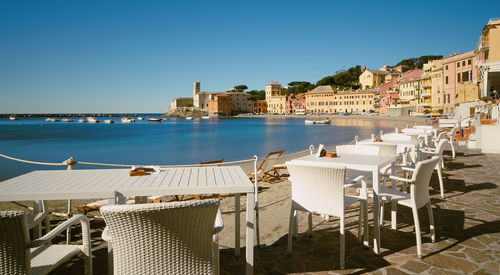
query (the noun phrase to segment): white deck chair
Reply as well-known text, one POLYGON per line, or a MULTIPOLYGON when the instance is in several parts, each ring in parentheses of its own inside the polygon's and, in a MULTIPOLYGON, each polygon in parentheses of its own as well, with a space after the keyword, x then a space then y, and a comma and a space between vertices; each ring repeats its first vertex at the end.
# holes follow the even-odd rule
POLYGON ((455 134, 458 129, 458 127, 456 126, 449 132, 448 133, 448 137, 449 143, 451 147, 452 151, 452 158, 455 159, 455 149, 454 145, 455 139, 455 134))
POLYGON ((429 156, 436 156, 440 157, 440 162, 436 165, 435 169, 437 170, 440 187, 440 194, 441 198, 444 198, 444 186, 442 176, 442 168, 444 168, 444 162, 442 157, 444 149, 444 145, 449 141, 443 139, 442 140, 441 139, 436 147, 437 148, 425 148, 421 149, 421 152, 425 153, 429 156))
MULTIPOLYGON (((296 210, 317 214, 336 216, 340 218, 340 266, 342 270, 345 265, 345 209, 355 202, 360 201, 361 207, 360 215, 363 215, 364 227, 363 234, 366 242, 368 236, 366 183, 362 182, 362 191, 360 196, 351 196, 345 195, 344 189, 345 173, 345 167, 341 166, 331 167, 320 167, 296 164, 292 162, 286 162, 290 175, 290 179, 292 186, 292 202, 290 212, 290 216, 287 253, 292 253, 292 233, 294 225, 294 214, 296 210)), ((358 226, 358 241, 361 241, 361 217, 358 226)), ((312 224, 311 215, 309 215, 309 233, 312 233, 312 224)))
POLYGON ((429 193, 429 183, 434 169, 439 163, 441 157, 435 156, 430 159, 418 162, 417 163, 412 175, 411 179, 402 178, 394 176, 390 176, 389 178, 410 184, 410 193, 406 193, 393 189, 387 189, 380 193, 381 201, 381 209, 380 213, 383 218, 384 211, 383 202, 385 200, 391 201, 391 225, 392 229, 396 229, 396 213, 398 204, 412 208, 412 211, 415 225, 417 249, 417 254, 418 258, 422 258, 421 237, 420 225, 418 215, 418 209, 427 206, 430 223, 431 237, 433 244, 435 241, 435 229, 431 203, 429 193))
POLYGON ((47 274, 53 270, 58 266, 71 258, 80 252, 82 252, 84 259, 85 274, 92 274, 92 259, 91 250, 90 229, 88 219, 83 215, 79 215, 75 216, 61 224, 40 238, 30 241, 28 234, 28 229, 27 218, 23 211, 0 211, 0 274, 47 274), (79 222, 81 223, 82 231, 82 245, 52 245, 51 240, 74 224, 79 222))
POLYGON ((101 212, 106 222, 109 233, 113 243, 113 268, 115 274, 218 274, 218 251, 214 247, 213 234, 219 203, 217 199, 200 200, 151 204, 121 205, 110 205, 101 207, 101 212))
POLYGON ((380 147, 376 146, 368 145, 363 145, 357 144, 359 145, 344 145, 336 146, 336 152, 338 156, 341 156, 345 154, 349 154, 368 155, 379 155, 380 153, 380 147))
POLYGON ((381 135, 381 139, 384 141, 385 140, 403 140, 407 141, 416 140, 419 138, 416 136, 411 136, 400 133, 387 133, 389 134, 385 134, 381 135))

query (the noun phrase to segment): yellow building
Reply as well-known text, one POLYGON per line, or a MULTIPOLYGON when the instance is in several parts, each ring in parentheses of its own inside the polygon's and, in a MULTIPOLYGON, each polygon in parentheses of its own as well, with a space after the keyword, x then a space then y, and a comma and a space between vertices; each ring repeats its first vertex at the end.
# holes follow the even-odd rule
POLYGON ((306 100, 306 113, 327 113, 346 112, 346 113, 374 111, 375 97, 377 93, 377 89, 373 89, 356 91, 335 92, 331 86, 327 85, 323 86, 319 86, 305 94, 306 100))
POLYGON ((417 112, 420 112, 431 111, 432 101, 432 82, 430 70, 429 68, 429 72, 425 72, 425 66, 424 68, 424 72, 421 77, 421 92, 419 95, 417 112))
POLYGON ((436 111, 443 110, 444 99, 443 96, 443 67, 442 60, 433 60, 428 62, 430 69, 426 71, 426 64, 424 64, 424 71, 430 74, 431 78, 431 86, 432 84, 431 91, 432 95, 431 102, 431 110, 436 111))
POLYGON ((479 99, 479 91, 478 86, 477 84, 467 83, 459 83, 457 86, 455 103, 459 104, 457 103, 473 102, 477 99, 479 99))
POLYGON ((477 68, 477 73, 474 75, 478 75, 478 79, 480 83, 480 89, 481 97, 486 96, 492 96, 491 91, 496 90, 498 99, 500 91, 500 18, 491 18, 488 23, 483 29, 480 36, 476 50, 474 50, 475 56, 474 62, 477 68))
POLYGON ((379 86, 380 85, 384 83, 386 76, 392 74, 388 71, 380 70, 373 70, 365 69, 359 77, 359 82, 361 86, 362 89, 368 89, 379 86))
MULTIPOLYGON (((398 83, 397 88, 399 95, 399 100, 398 104, 400 104, 404 106, 414 110, 418 112, 421 112, 423 108, 418 104, 421 92, 422 85, 421 83, 422 81, 421 76, 417 76, 416 77, 405 79, 398 83)), ((422 71, 420 71, 420 75, 421 75, 422 71)))
POLYGON ((281 94, 281 86, 278 82, 275 82, 268 84, 265 86, 265 90, 267 106, 267 112, 270 113, 284 114, 286 109, 286 96, 281 94))

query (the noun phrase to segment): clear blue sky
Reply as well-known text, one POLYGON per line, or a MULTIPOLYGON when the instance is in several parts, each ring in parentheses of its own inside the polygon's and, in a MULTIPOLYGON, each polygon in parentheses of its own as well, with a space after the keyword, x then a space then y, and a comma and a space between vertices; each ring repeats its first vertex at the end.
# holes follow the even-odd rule
POLYGON ((363 63, 370 68, 377 68, 383 65, 393 65, 402 59, 424 55, 445 55, 474 49, 481 30, 490 17, 500 17, 500 1, 411 1, 333 1, 77 1, 0 1, 0 113, 87 112, 166 112, 172 98, 191 95, 193 80, 199 80, 203 91, 225 91, 236 85, 245 84, 251 89, 263 89, 266 83, 277 81, 285 85, 293 80, 314 82, 340 69, 363 63))

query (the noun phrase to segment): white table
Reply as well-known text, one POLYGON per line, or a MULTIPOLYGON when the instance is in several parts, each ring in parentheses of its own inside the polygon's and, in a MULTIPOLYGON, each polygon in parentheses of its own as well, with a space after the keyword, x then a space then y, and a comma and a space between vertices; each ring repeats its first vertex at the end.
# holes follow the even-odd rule
POLYGON ((246 274, 253 274, 254 250, 254 186, 240 166, 224 166, 222 167, 201 167, 169 168, 163 169, 159 172, 153 172, 145 176, 130 177, 127 169, 64 170, 55 170, 35 171, 4 181, 0 183, 0 201, 53 200, 82 199, 113 198, 115 190, 126 196, 153 196, 203 194, 229 193, 235 194, 235 254, 239 256, 240 248, 240 193, 247 193, 246 234, 246 274))
POLYGON ((380 236, 379 215, 379 200, 378 196, 380 187, 379 182, 379 170, 388 165, 393 165, 393 169, 390 170, 395 172, 395 166, 396 156, 363 155, 347 154, 334 158, 328 158, 324 157, 318 158, 314 155, 310 155, 292 160, 292 162, 316 166, 325 167, 332 165, 342 165, 346 167, 346 169, 351 169, 372 172, 373 182, 374 225, 374 245, 373 249, 376 254, 380 254, 380 236))

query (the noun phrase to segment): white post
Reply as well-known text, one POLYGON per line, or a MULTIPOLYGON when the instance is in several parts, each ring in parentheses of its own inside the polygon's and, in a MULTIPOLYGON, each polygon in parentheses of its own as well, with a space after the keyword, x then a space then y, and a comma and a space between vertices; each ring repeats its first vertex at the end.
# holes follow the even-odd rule
POLYGON ((359 139, 360 138, 356 135, 354 138, 355 144, 357 144, 359 139))
POLYGON ((258 195, 258 185, 257 166, 258 158, 255 154, 253 158, 254 160, 254 173, 255 177, 254 178, 255 201, 256 225, 256 230, 257 246, 260 246, 260 242, 259 219, 259 214, 258 195))
POLYGON ((375 140, 375 136, 372 132, 371 137, 371 141, 374 142, 375 140))
POLYGON ((310 155, 312 155, 314 150, 314 145, 311 144, 309 147, 310 153, 310 155))
POLYGON ((488 95, 488 67, 485 67, 484 70, 481 70, 483 74, 483 97, 487 97, 488 95))

